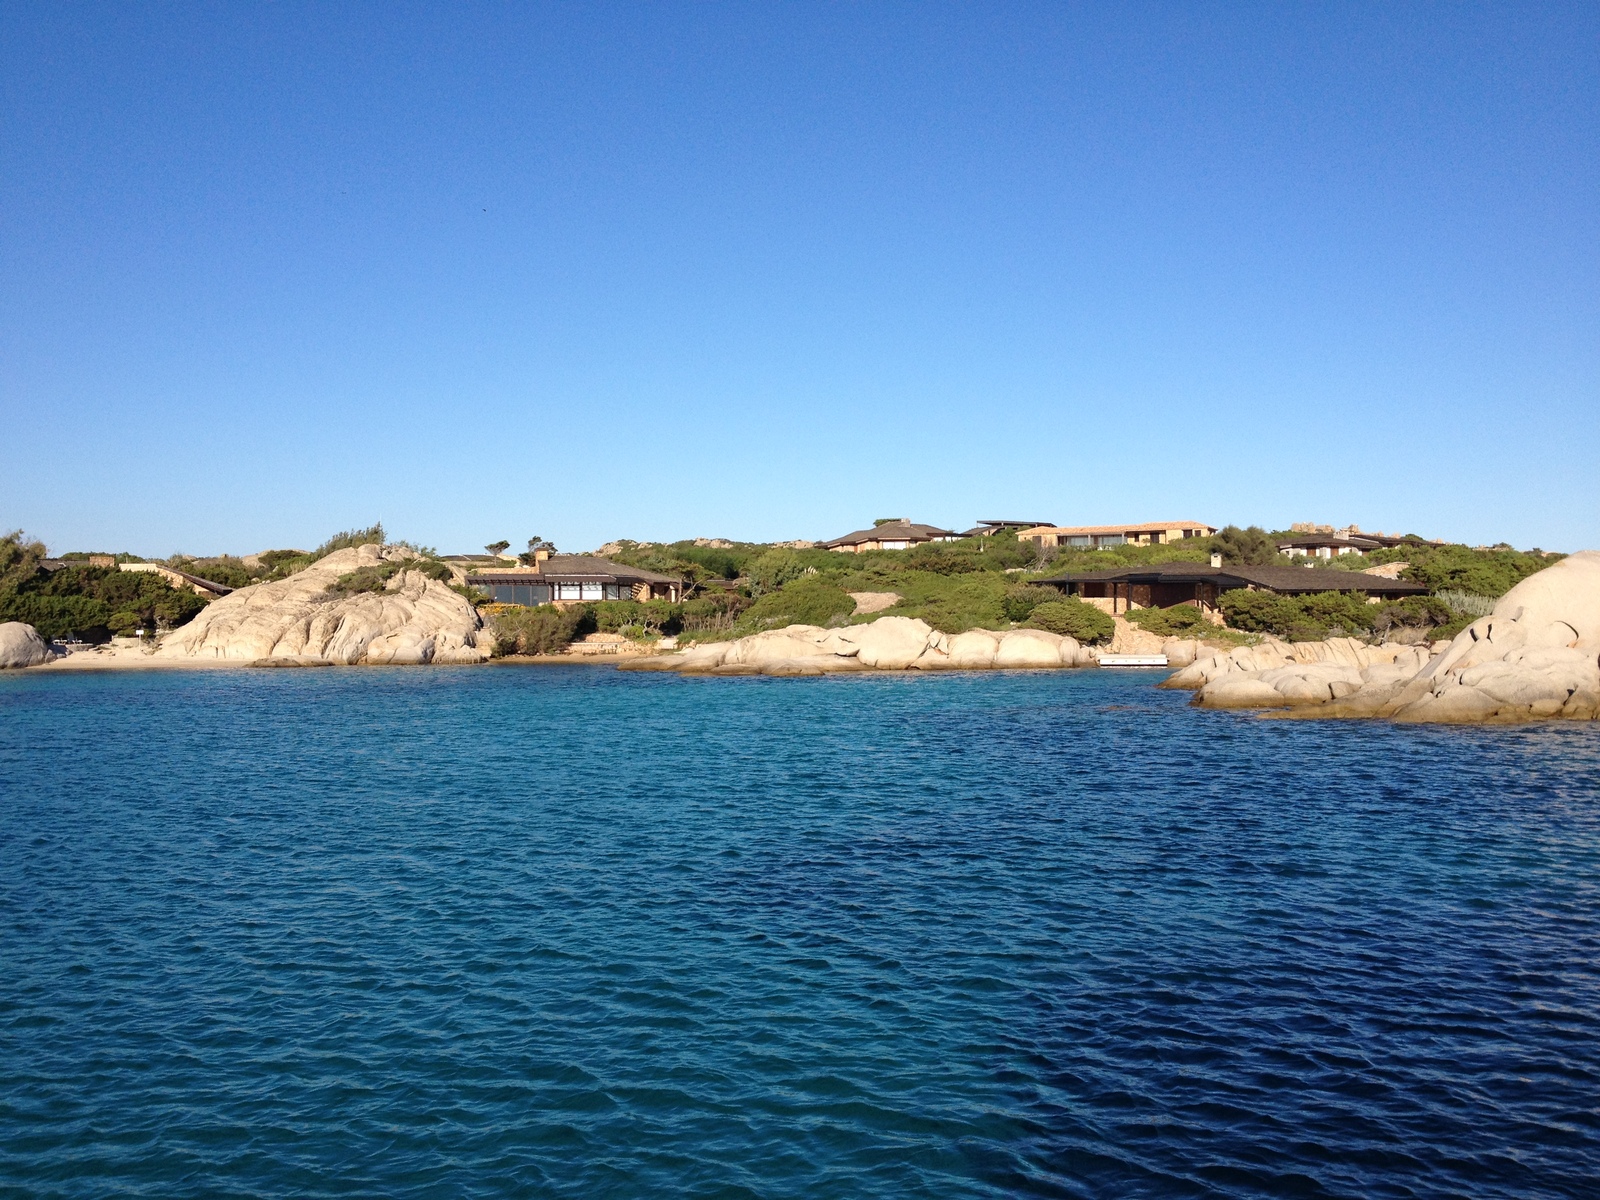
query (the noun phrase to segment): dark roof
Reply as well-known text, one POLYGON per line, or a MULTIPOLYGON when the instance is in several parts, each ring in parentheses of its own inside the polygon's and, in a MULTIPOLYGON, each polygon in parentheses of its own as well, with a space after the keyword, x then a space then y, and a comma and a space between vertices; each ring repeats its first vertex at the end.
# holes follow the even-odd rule
POLYGON ((230 586, 211 581, 184 571, 173 568, 167 568, 191 584, 199 586, 218 595, 228 595, 235 589, 230 586))
POLYGON ((1173 562, 1066 574, 1033 581, 1042 584, 1101 582, 1154 583, 1213 583, 1223 590, 1253 586, 1285 594, 1327 591, 1358 591, 1387 596, 1425 594, 1429 589, 1423 584, 1389 579, 1358 572, 1288 566, 1238 566, 1216 567, 1200 563, 1173 562))
POLYGON ((933 526, 905 521, 893 521, 868 529, 855 531, 833 540, 820 543, 823 548, 831 548, 844 545, 856 545, 875 540, 885 540, 928 541, 940 538, 954 538, 960 536, 952 531, 933 526))
POLYGON ((966 537, 973 537, 982 536, 1013 529, 1024 529, 1053 524, 1045 521, 1023 521, 988 519, 980 519, 975 527, 964 532, 961 536, 966 537))
POLYGON ((1345 536, 1318 534, 1301 536, 1276 542, 1279 548, 1310 547, 1330 546, 1335 547, 1351 546, 1362 550, 1382 548, 1386 542, 1362 535, 1345 536))
POLYGON ((512 584, 550 581, 682 583, 680 578, 587 555, 562 555, 558 554, 541 561, 534 567, 496 569, 472 573, 468 576, 469 582, 512 584))

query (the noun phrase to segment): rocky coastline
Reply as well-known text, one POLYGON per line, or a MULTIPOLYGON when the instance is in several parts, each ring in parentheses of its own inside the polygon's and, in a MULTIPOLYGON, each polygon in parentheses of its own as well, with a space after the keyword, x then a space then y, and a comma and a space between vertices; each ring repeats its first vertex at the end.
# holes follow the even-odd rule
MULTIPOLYGON (((1107 647, 1087 646, 1068 636, 1030 628, 945 634, 919 619, 893 615, 841 628, 798 625, 641 657, 611 657, 618 669, 686 674, 798 676, 877 671, 1056 669, 1097 666, 1105 654, 1160 654, 1179 669, 1159 686, 1194 690, 1197 707, 1264 710, 1266 716, 1377 717, 1409 722, 1500 723, 1557 718, 1600 719, 1600 552, 1585 550, 1525 579, 1451 641, 1422 646, 1389 642, 1373 645, 1346 637, 1294 644, 1269 637, 1237 649, 1151 634, 1117 618, 1115 636, 1107 647)), ((493 633, 470 601, 444 583, 406 565, 418 556, 404 547, 366 545, 334 552, 286 579, 244 587, 213 602, 153 648, 119 646, 61 657, 28 624, 0 623, 0 668, 477 664, 492 657, 493 633), (354 591, 339 580, 365 568, 386 572, 381 584, 354 591)))
POLYGON ((1345 639, 1306 644, 1267 643, 1204 657, 1170 677, 1163 686, 1196 689, 1195 703, 1201 707, 1270 709, 1283 716, 1340 718, 1373 717, 1420 723, 1510 723, 1549 719, 1600 720, 1600 552, 1584 550, 1524 580, 1501 597, 1490 614, 1475 621, 1449 642, 1431 647, 1367 646, 1345 639))

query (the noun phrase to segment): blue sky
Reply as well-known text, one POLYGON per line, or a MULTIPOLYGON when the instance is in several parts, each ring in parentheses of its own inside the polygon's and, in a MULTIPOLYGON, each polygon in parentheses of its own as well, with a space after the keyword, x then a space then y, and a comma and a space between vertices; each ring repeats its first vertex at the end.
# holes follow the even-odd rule
POLYGON ((0 3, 0 522, 68 548, 197 553, 313 545, 335 530, 381 518, 392 534, 455 552, 538 533, 573 551, 616 537, 823 538, 897 515, 961 528, 984 516, 1092 523, 1181 518, 1281 526, 1302 519, 1563 550, 1600 545, 1600 15, 1596 5, 206 5, 43 5, 0 3))

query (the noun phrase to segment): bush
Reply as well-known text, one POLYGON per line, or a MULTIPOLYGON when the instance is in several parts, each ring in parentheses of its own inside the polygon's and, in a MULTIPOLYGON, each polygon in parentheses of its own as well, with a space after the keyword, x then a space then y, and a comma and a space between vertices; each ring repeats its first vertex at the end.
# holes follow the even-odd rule
POLYGON ((742 632, 752 632, 794 624, 823 626, 836 617, 847 617, 855 611, 855 602, 846 592, 833 584, 814 577, 806 577, 789 583, 778 590, 756 600, 738 619, 735 627, 742 632))
POLYGON ((1435 596, 1414 596, 1395 601, 1391 601, 1378 606, 1373 617, 1372 628, 1381 634, 1391 630, 1404 628, 1421 629, 1431 629, 1445 624, 1452 620, 1456 615, 1444 601, 1435 596))
POLYGON ((1442 601, 1456 614, 1473 618, 1490 615, 1496 603, 1496 599, 1455 589, 1445 589, 1438 592, 1438 598, 1442 601))
POLYGON ((578 638, 596 630, 596 617, 591 607, 582 605, 563 610, 552 604, 534 607, 509 609, 495 612, 490 618, 495 638, 494 651, 497 657, 509 654, 539 655, 559 653, 578 638))
POLYGON ((1402 558, 1411 564, 1404 576, 1426 584, 1435 593, 1448 590, 1469 593, 1480 597, 1497 598, 1528 576, 1552 565, 1560 557, 1534 552, 1519 552, 1511 549, 1475 550, 1458 544, 1438 547, 1407 545, 1383 552, 1383 559, 1391 561, 1402 558))
POLYGON ((682 632, 689 634, 727 633, 733 629, 739 615, 751 605, 749 599, 736 592, 713 591, 680 604, 682 632))
POLYGON ((1078 599, 1069 597, 1040 604, 1033 609, 1028 624, 1055 633, 1070 636, 1085 644, 1093 644, 1109 640, 1115 633, 1115 623, 1112 617, 1101 610, 1078 599))
POLYGON ((621 632, 635 628, 644 633, 656 633, 675 634, 683 628, 683 605, 661 600, 642 602, 630 601, 604 601, 592 605, 597 629, 604 632, 621 632))
POLYGON ((1297 596, 1278 595, 1270 592, 1238 589, 1222 593, 1219 604, 1230 627, 1251 632, 1264 632, 1293 641, 1316 641, 1332 636, 1353 636, 1363 634, 1372 628, 1378 609, 1368 604, 1364 593, 1331 591, 1297 596))
POLYGON ((1147 631, 1165 637, 1201 638, 1215 633, 1217 627, 1195 606, 1190 604, 1181 604, 1170 607, 1151 607, 1131 610, 1125 614, 1127 620, 1147 631))
POLYGON ((76 566, 49 572, 36 568, 31 575, 16 577, 0 589, 0 621, 20 621, 33 625, 46 639, 76 636, 91 641, 101 641, 124 628, 171 628, 187 622, 205 606, 206 601, 186 589, 173 588, 160 574, 124 572, 111 568, 76 566))
POLYGON ((1061 594, 1055 588, 1024 584, 1007 587, 1001 603, 1003 613, 1008 620, 1019 623, 1027 620, 1036 608, 1041 604, 1053 602, 1061 598, 1061 594))
POLYGON ((778 548, 766 552, 749 563, 747 570, 752 595, 760 597, 778 591, 786 585, 805 576, 808 567, 800 555, 792 549, 778 548))
POLYGON ((902 560, 905 569, 925 571, 943 575, 964 574, 984 569, 976 554, 960 544, 924 543, 904 553, 902 560))

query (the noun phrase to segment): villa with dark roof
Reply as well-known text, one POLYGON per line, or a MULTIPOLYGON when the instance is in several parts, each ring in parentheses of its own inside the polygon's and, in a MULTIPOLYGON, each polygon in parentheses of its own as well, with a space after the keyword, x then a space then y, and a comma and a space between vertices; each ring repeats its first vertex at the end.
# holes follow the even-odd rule
POLYGON ((682 579, 588 555, 550 555, 540 550, 532 567, 488 567, 467 575, 467 583, 489 594, 498 603, 531 606, 614 600, 667 600, 675 603, 683 599, 684 587, 682 579))
POLYGON ((1224 566, 1180 561, 1086 572, 1069 573, 1031 581, 1079 597, 1114 614, 1134 608, 1167 607, 1190 603, 1206 612, 1216 612, 1220 593, 1241 588, 1290 595, 1332 591, 1364 592, 1372 601, 1427 594, 1426 585, 1357 572, 1286 566, 1224 566))
POLYGON ((928 525, 912 523, 907 517, 883 522, 869 529, 859 530, 830 541, 820 543, 822 548, 841 552, 858 553, 877 550, 902 550, 918 544, 959 540, 962 535, 952 531, 928 525))

